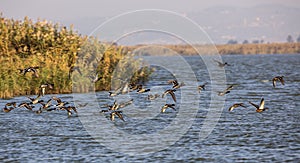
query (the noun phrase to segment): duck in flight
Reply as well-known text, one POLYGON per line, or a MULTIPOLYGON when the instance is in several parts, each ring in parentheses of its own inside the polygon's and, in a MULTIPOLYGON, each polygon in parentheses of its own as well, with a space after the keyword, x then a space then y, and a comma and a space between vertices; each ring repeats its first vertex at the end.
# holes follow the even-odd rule
POLYGON ((31 100, 30 104, 35 104, 43 102, 43 100, 38 100, 41 98, 41 94, 38 94, 36 98, 26 97, 31 100))
POLYGON ((176 111, 175 106, 175 104, 166 104, 162 107, 161 112, 164 113, 168 107, 169 108, 170 108, 176 111))
POLYGON ((51 105, 52 99, 50 99, 45 103, 41 102, 40 104, 43 106, 40 108, 45 109, 46 109, 50 107, 51 105))
POLYGON ((151 91, 150 90, 150 89, 143 88, 142 84, 141 86, 140 84, 137 91, 137 93, 143 93, 151 91))
POLYGON ((40 87, 42 95, 43 97, 45 94, 47 86, 49 89, 53 89, 54 88, 54 84, 45 83, 47 84, 42 84, 40 87))
POLYGON ((51 98, 57 102, 57 105, 54 105, 59 108, 63 107, 68 104, 70 103, 68 102, 63 102, 61 99, 54 96, 51 98))
POLYGON ((22 69, 18 69, 22 75, 23 74, 25 77, 26 73, 31 72, 33 73, 33 76, 38 77, 39 77, 37 70, 38 69, 40 68, 37 66, 35 67, 30 67, 22 69))
POLYGON ((154 100, 159 97, 161 96, 158 94, 156 94, 152 95, 154 94, 148 94, 147 99, 148 100, 154 100))
POLYGON ((174 89, 169 89, 167 90, 162 94, 162 98, 164 98, 164 96, 167 96, 165 95, 170 94, 171 96, 175 103, 176 101, 176 97, 174 92, 177 90, 174 89))
POLYGON ((122 121, 125 121, 122 114, 121 115, 122 111, 112 111, 110 114, 110 120, 113 121, 114 121, 115 117, 116 114, 122 121))
POLYGON ((205 90, 205 85, 206 87, 207 82, 202 85, 199 85, 198 88, 199 93, 203 90, 205 90))
POLYGON ((233 104, 233 105, 229 107, 228 111, 232 111, 234 109, 238 107, 242 107, 246 108, 247 107, 243 104, 245 103, 237 103, 233 104))
POLYGON ((256 112, 262 112, 268 109, 269 108, 264 107, 265 103, 264 98, 262 98, 260 104, 261 105, 257 105, 249 101, 249 103, 255 107, 256 108, 256 112))
POLYGON ((19 104, 18 107, 24 107, 29 110, 33 110, 31 109, 34 108, 34 106, 31 106, 30 103, 22 102, 24 103, 19 104))
POLYGON ((230 65, 226 62, 223 63, 219 61, 215 60, 213 61, 217 62, 219 67, 225 67, 227 65, 228 66, 232 66, 230 65))
POLYGON ((11 103, 6 103, 5 107, 6 106, 11 106, 16 107, 16 102, 9 102, 11 103))
POLYGON ((4 109, 3 107, 3 111, 7 113, 14 109, 15 109, 16 105, 16 102, 9 102, 11 103, 6 103, 4 109), (8 106, 9 106, 9 107, 8 108, 8 106))
POLYGON ((233 85, 231 85, 227 87, 224 91, 220 92, 218 92, 219 97, 220 96, 224 96, 226 94, 230 93, 230 90, 233 89, 233 85))
POLYGON ((4 112, 7 113, 14 109, 14 107, 9 107, 9 109, 6 105, 3 109, 4 112))
POLYGON ((60 110, 66 110, 68 114, 68 116, 71 116, 73 114, 72 111, 73 110, 76 114, 77 112, 76 107, 72 106, 69 106, 65 107, 67 106, 63 106, 58 109, 60 110))
POLYGON ((285 82, 283 78, 285 76, 277 76, 272 79, 273 86, 275 89, 276 85, 276 81, 280 81, 283 86, 285 82))
POLYGON ((179 84, 177 80, 170 80, 169 79, 168 84, 173 84, 173 88, 172 86, 173 89, 177 89, 183 86, 185 86, 184 82, 182 82, 179 84))

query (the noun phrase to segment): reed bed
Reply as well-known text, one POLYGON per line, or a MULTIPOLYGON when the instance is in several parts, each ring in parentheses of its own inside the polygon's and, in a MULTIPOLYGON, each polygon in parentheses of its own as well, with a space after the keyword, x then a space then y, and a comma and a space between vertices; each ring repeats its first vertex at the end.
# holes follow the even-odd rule
POLYGON ((146 67, 140 69, 137 65, 141 62, 137 61, 132 58, 126 60, 128 63, 119 64, 119 61, 126 57, 131 57, 122 47, 103 43, 92 37, 82 36, 73 30, 73 26, 67 27, 63 26, 58 23, 54 24, 45 20, 41 20, 33 21, 26 16, 22 21, 4 18, 0 13, 0 98, 10 98, 15 96, 37 94, 40 90, 39 85, 46 83, 54 83, 54 90, 48 90, 48 93, 61 93, 82 92, 88 92, 93 84, 93 91, 107 90, 111 90, 112 76, 116 66, 126 69, 131 65, 135 65, 135 72, 129 81, 134 82, 146 81, 151 72, 150 69, 146 67), (19 69, 23 69, 29 67, 39 67, 38 71, 39 77, 32 75, 32 73, 21 74, 19 69), (72 66, 79 66, 83 72, 80 78, 76 73, 69 75, 69 71, 72 66), (97 74, 100 80, 95 83, 91 83, 88 76, 92 74, 97 74))

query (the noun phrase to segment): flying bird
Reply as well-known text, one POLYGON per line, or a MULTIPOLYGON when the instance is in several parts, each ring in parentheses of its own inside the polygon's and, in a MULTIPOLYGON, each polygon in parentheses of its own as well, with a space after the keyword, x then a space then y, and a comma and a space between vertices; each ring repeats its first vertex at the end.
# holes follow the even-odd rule
POLYGON ((29 110, 33 110, 31 109, 34 108, 34 106, 31 106, 30 103, 22 102, 24 103, 19 104, 18 107, 24 107, 29 110))
POLYGON ((205 85, 206 87, 207 82, 202 85, 199 85, 198 88, 199 93, 203 90, 205 90, 205 85))
POLYGON ((31 100, 31 103, 29 104, 35 104, 43 102, 43 100, 38 100, 41 98, 41 94, 38 94, 36 98, 26 97, 31 100))
POLYGON ((159 97, 161 96, 158 94, 156 94, 152 95, 154 94, 150 94, 147 96, 147 100, 154 100, 159 97))
POLYGON ((35 67, 30 67, 22 69, 17 69, 19 70, 21 74, 26 75, 26 73, 31 72, 33 73, 33 76, 38 77, 39 77, 37 70, 38 69, 40 68, 37 66, 35 67))
POLYGON ((137 92, 138 93, 144 93, 150 91, 150 89, 143 88, 142 85, 139 85, 137 92))
POLYGON ((125 121, 122 114, 121 115, 122 111, 114 111, 110 113, 110 117, 111 121, 114 121, 115 117, 116 114, 122 121, 125 121))
POLYGON ((177 80, 170 80, 169 79, 168 84, 171 84, 172 82, 173 86, 172 88, 174 89, 177 89, 183 86, 185 86, 184 82, 182 82, 179 84, 177 80))
POLYGON ((165 95, 170 94, 171 96, 175 103, 176 101, 176 97, 174 92, 177 90, 174 89, 169 89, 167 90, 162 94, 162 98, 164 98, 164 96, 167 96, 165 95))
POLYGON ((261 112, 266 110, 269 108, 264 107, 265 103, 264 98, 262 98, 260 104, 261 105, 257 105, 249 101, 249 103, 255 107, 256 108, 256 112, 261 112))
POLYGON ((169 108, 170 108, 176 111, 175 106, 174 108, 175 104, 166 104, 162 107, 161 112, 164 113, 168 107, 169 108))
POLYGON ((227 65, 228 66, 232 66, 227 63, 228 62, 223 63, 219 61, 215 60, 213 61, 217 62, 219 67, 225 67, 227 65))
POLYGON ((276 86, 276 81, 280 81, 283 86, 285 82, 283 78, 285 76, 277 76, 272 79, 274 89, 276 86))
POLYGON ((49 89, 53 89, 54 88, 54 84, 45 83, 47 84, 42 84, 40 87, 42 95, 43 97, 45 94, 47 86, 49 89))
POLYGON ((231 85, 227 87, 224 91, 220 92, 218 92, 219 97, 220 96, 224 96, 226 94, 230 93, 230 90, 233 89, 233 85, 231 85))
POLYGON ((238 107, 242 107, 246 108, 246 106, 242 103, 236 103, 234 104, 230 107, 229 107, 228 111, 232 111, 234 109, 238 107))

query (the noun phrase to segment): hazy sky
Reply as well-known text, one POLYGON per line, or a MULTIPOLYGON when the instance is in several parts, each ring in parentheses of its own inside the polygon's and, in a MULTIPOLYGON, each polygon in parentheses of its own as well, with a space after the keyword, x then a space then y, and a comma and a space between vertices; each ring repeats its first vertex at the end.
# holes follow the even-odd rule
POLYGON ((206 31, 214 41, 221 43, 226 43, 231 37, 240 41, 247 39, 263 39, 266 41, 285 41, 286 35, 291 34, 295 37, 300 33, 300 24, 298 20, 300 15, 300 0, 190 0, 186 1, 180 0, 153 0, 149 1, 141 0, 86 0, 82 1, 70 0, 1 0, 0 10, 4 17, 18 19, 22 19, 26 16, 34 20, 38 18, 60 23, 67 26, 74 24, 76 30, 83 34, 88 34, 106 20, 123 13, 137 10, 148 9, 160 9, 172 11, 184 15, 190 18, 195 19, 198 24, 204 25, 203 27, 207 29, 206 31), (271 5, 277 5, 274 11, 264 11, 254 6, 271 5), (223 7, 232 7, 239 10, 227 15, 226 10, 222 11, 218 10, 220 6, 223 7), (211 10, 208 16, 203 18, 201 11, 208 8, 213 8, 217 10, 211 10), (277 7, 286 6, 285 10, 278 10, 277 7), (252 17, 248 15, 245 11, 253 14, 252 17), (281 18, 276 12, 282 12, 281 18), (225 13, 226 17, 222 17, 225 13))
POLYGON ((200 11, 202 9, 220 5, 225 5, 237 7, 251 7, 256 5, 265 4, 280 4, 288 6, 296 7, 300 7, 300 0, 201 0, 191 0, 187 1, 179 0, 153 0, 149 1, 141 0, 86 0, 82 1, 68 0, 21 0, 2 0, 0 7, 0 11, 7 17, 12 17, 17 19, 21 19, 25 16, 29 16, 31 18, 37 18, 37 17, 54 20, 60 20, 73 19, 85 17, 110 17, 126 12, 134 10, 147 9, 162 9, 169 10, 181 13, 194 12, 200 11))

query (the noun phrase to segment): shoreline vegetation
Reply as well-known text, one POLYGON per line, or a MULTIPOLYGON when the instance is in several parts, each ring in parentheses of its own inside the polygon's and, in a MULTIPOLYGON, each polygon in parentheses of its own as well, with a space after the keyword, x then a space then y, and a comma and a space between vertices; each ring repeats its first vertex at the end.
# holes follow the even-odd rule
MULTIPOLYGON (((139 83, 145 82, 153 71, 150 67, 144 64, 142 60, 138 60, 134 58, 135 52, 145 55, 162 54, 171 55, 175 52, 185 55, 193 55, 197 54, 194 48, 189 45, 157 45, 161 48, 153 48, 153 45, 119 46, 113 43, 100 42, 97 38, 85 36, 81 35, 74 30, 72 25, 68 27, 63 26, 58 23, 54 24, 45 20, 40 20, 34 21, 26 17, 22 20, 17 20, 4 18, 0 12, 0 98, 11 98, 15 96, 28 95, 34 95, 40 93, 40 86, 47 83, 54 84, 54 89, 46 91, 48 94, 69 93, 109 90, 116 88, 123 82, 115 79, 125 79, 130 82, 139 83), (32 73, 25 73, 20 70, 30 67, 38 67, 37 71, 38 77, 32 73)), ((291 54, 300 53, 300 43, 272 43, 268 44, 249 44, 217 45, 216 47, 220 54, 291 54)), ((216 52, 215 47, 203 45, 196 45, 202 54, 208 54, 216 52)))
POLYGON ((107 90, 118 87, 122 81, 115 82, 115 78, 124 79, 128 82, 145 82, 151 73, 151 69, 147 66, 141 67, 142 61, 136 60, 119 46, 112 44, 103 43, 93 37, 82 36, 73 30, 73 26, 67 27, 40 20, 34 21, 26 17, 22 21, 4 18, 0 12, 0 98, 11 98, 15 96, 28 95, 35 95, 40 93, 42 84, 54 84, 54 88, 45 90, 47 94, 72 93, 107 90), (30 72, 25 73, 24 69, 31 67, 36 68, 37 73, 30 72), (114 69, 123 70, 127 70, 123 73, 116 73, 114 69))
POLYGON ((203 54, 205 55, 210 54, 214 54, 217 52, 221 55, 233 55, 237 54, 241 55, 264 54, 300 54, 300 42, 294 42, 292 43, 267 43, 261 44, 263 43, 253 44, 231 44, 215 45, 215 47, 212 45, 169 45, 141 45, 129 46, 123 47, 128 51, 133 51, 136 49, 141 49, 136 52, 142 55, 151 55, 155 54, 164 55, 173 55, 175 51, 177 54, 188 55, 196 55, 203 54), (199 50, 197 52, 195 48, 199 50))

